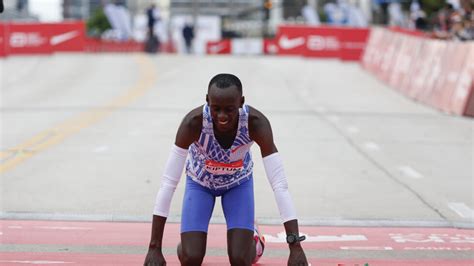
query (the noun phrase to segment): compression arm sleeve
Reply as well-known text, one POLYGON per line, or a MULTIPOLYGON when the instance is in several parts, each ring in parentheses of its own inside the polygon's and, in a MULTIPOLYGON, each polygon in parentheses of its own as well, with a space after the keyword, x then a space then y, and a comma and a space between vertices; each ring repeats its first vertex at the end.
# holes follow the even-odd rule
POLYGON ((267 156, 263 158, 263 162, 266 174, 270 184, 273 190, 277 205, 280 213, 281 219, 285 222, 296 219, 296 213, 291 196, 288 190, 288 185, 286 177, 284 171, 282 159, 278 152, 267 156))
POLYGON ((173 145, 165 167, 162 179, 160 188, 157 194, 153 214, 164 217, 168 217, 169 213, 170 206, 173 195, 181 176, 185 163, 187 155, 188 150, 179 147, 175 145, 173 145))

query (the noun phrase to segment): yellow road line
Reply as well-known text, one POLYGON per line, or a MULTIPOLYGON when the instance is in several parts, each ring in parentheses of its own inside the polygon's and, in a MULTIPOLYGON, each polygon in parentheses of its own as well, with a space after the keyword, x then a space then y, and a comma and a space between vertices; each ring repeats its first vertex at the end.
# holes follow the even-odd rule
POLYGON ((137 58, 140 74, 138 83, 126 92, 126 93, 115 98, 104 106, 87 111, 67 120, 56 126, 39 133, 23 143, 0 154, 0 160, 4 160, 0 164, 0 174, 12 169, 19 164, 30 158, 36 154, 54 145, 59 143, 69 136, 84 128, 88 127, 104 118, 114 111, 128 105, 151 89, 156 80, 155 68, 150 59, 140 54, 137 58))

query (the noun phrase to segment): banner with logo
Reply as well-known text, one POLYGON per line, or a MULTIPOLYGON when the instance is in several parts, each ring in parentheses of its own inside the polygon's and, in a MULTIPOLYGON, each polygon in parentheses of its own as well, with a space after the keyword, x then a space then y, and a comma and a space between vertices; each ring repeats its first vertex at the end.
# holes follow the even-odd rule
POLYGON ((309 34, 311 28, 304 26, 288 26, 282 25, 284 26, 279 26, 276 36, 276 43, 278 47, 277 55, 303 55, 306 50, 306 39, 309 34))
POLYGON ((52 48, 50 44, 51 31, 43 24, 27 24, 29 23, 21 24, 15 23, 13 24, 8 24, 8 28, 9 34, 7 42, 7 49, 9 52, 9 54, 48 54, 52 53, 52 48))
POLYGON ((80 51, 84 51, 86 34, 85 33, 85 27, 84 22, 81 21, 77 22, 71 22, 48 24, 44 24, 45 30, 51 32, 50 41, 51 49, 56 52, 59 51, 65 51, 69 52, 80 51))
POLYGON ((330 58, 339 58, 343 60, 360 60, 366 45, 370 30, 366 28, 336 27, 330 26, 317 27, 301 26, 294 26, 284 25, 279 27, 276 37, 276 43, 278 47, 278 55, 301 55, 309 57, 330 58))
POLYGON ((3 57, 7 55, 6 47, 7 33, 7 25, 5 24, 0 23, 0 57, 3 57))
POLYGON ((230 54, 232 49, 232 43, 230 39, 222 39, 224 40, 215 41, 211 41, 207 42, 206 49, 206 53, 209 54, 230 54))

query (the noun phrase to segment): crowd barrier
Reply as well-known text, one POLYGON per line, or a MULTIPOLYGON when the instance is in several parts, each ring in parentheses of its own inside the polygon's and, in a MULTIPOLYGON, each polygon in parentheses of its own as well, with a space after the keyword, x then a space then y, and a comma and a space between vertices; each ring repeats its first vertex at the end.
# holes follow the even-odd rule
MULTIPOLYGON (((9 55, 32 54, 50 54, 56 52, 139 52, 144 50, 143 43, 132 41, 110 41, 88 38, 86 35, 85 25, 83 21, 77 21, 73 22, 51 23, 0 23, 0 57, 4 57, 9 55)), ((172 51, 168 44, 162 44, 163 51, 172 51)))
POLYGON ((54 52, 60 52, 64 51, 71 52, 76 52, 84 51, 85 41, 85 26, 83 22, 77 22, 51 23, 0 23, 0 56, 20 54, 50 54, 54 52))
POLYGON ((474 87, 474 43, 436 40, 392 30, 380 28, 373 28, 370 34, 367 45, 361 61, 363 67, 393 88, 413 99, 436 108, 445 112, 459 115, 474 116, 474 97, 473 93, 474 87))
POLYGON ((337 58, 344 60, 358 61, 361 57, 369 34, 369 29, 365 28, 338 27, 326 26, 316 27, 293 25, 283 25, 278 27, 277 33, 275 39, 226 39, 207 43, 207 54, 266 54, 289 55, 295 55, 308 57, 329 58, 337 58))

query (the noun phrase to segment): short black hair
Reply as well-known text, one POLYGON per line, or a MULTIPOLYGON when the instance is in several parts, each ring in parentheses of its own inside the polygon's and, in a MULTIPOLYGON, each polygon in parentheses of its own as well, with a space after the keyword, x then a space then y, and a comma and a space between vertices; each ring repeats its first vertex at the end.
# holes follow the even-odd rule
POLYGON ((208 87, 208 93, 212 85, 214 85, 220 89, 224 89, 232 86, 236 86, 240 94, 242 95, 242 84, 239 78, 236 76, 232 74, 225 73, 221 73, 216 75, 210 80, 208 87))

